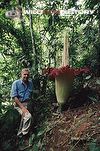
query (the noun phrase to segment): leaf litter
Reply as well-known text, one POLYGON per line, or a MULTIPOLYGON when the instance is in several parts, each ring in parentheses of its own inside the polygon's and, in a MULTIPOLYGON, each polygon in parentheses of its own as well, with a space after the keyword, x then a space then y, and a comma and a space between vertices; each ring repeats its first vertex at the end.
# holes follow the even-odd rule
POLYGON ((69 109, 61 114, 62 113, 52 113, 52 117, 48 121, 45 133, 43 140, 45 145, 46 151, 96 151, 100 151, 100 103, 92 103, 92 104, 77 108, 71 109, 69 109), (93 145, 94 143, 94 146, 93 145), (93 149, 94 147, 94 150, 93 149))

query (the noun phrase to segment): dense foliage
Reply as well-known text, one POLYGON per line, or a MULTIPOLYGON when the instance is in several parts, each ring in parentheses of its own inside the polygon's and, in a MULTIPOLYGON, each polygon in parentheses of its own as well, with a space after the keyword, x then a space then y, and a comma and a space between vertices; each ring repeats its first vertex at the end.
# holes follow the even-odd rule
MULTIPOLYGON (((100 2, 95 0, 81 0, 83 1, 75 0, 55 0, 57 1, 49 0, 38 1, 34 0, 2 0, 0 3, 0 64, 0 117, 6 116, 5 112, 9 110, 9 108, 12 104, 10 97, 10 91, 12 82, 20 76, 20 72, 21 68, 25 67, 29 67, 31 71, 31 77, 35 86, 35 89, 39 90, 39 95, 34 94, 34 99, 45 98, 46 93, 54 96, 54 83, 47 81, 47 77, 42 75, 42 70, 46 67, 56 67, 60 66, 61 62, 63 47, 63 41, 64 33, 67 31, 69 38, 70 65, 73 67, 82 67, 86 66, 90 68, 92 72, 93 76, 100 76, 100 2), (12 16, 7 15, 7 12, 11 11, 16 12, 16 10, 21 10, 19 15, 15 18, 13 13, 12 16), (43 10, 42 14, 38 14, 38 10, 43 10), (55 13, 63 10, 66 12, 60 13, 55 13), (31 10, 34 10, 32 15, 31 10)), ((43 112, 47 111, 43 105, 43 112)), ((80 79, 78 87, 82 84, 80 79)), ((37 113, 39 109, 36 109, 37 113)))

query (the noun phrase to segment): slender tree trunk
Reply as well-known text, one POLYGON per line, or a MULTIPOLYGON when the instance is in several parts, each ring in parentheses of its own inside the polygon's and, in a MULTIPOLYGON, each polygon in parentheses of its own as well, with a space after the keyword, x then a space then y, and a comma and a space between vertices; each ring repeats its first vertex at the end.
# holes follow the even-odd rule
POLYGON ((33 26, 32 15, 30 9, 30 4, 29 0, 27 0, 28 8, 29 14, 30 28, 31 39, 32 47, 33 55, 34 59, 34 63, 35 67, 34 65, 35 71, 35 73, 38 73, 38 55, 35 43, 35 36, 33 30, 33 26))
MULTIPOLYGON (((23 47, 23 52, 25 56, 25 58, 23 62, 24 67, 28 67, 29 63, 29 57, 30 59, 29 54, 29 53, 27 41, 26 33, 25 26, 23 18, 23 14, 21 14, 22 18, 20 19, 21 25, 23 36, 25 38, 21 39, 23 47)), ((22 4, 22 1, 20 0, 18 0, 18 4, 21 8, 22 4)), ((21 11, 21 13, 22 13, 22 12, 21 11)))
POLYGON ((99 76, 100 78, 100 7, 99 5, 98 12, 98 40, 97 53, 97 76, 99 76))

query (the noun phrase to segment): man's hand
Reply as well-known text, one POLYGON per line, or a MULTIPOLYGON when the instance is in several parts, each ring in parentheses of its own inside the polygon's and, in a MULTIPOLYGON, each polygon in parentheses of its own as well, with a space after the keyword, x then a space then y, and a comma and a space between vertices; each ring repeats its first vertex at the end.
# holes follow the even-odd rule
POLYGON ((25 107, 22 107, 21 111, 22 109, 22 116, 24 117, 26 113, 30 113, 29 112, 25 107))
POLYGON ((19 106, 22 111, 22 116, 25 116, 25 113, 29 113, 29 110, 28 112, 27 108, 24 107, 22 103, 21 103, 17 97, 14 98, 16 104, 19 106))

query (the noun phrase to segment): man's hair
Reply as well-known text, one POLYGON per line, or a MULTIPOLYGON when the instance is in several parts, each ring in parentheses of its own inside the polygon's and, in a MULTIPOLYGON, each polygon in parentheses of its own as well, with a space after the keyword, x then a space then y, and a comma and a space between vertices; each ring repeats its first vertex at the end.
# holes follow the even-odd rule
POLYGON ((29 68, 23 68, 21 72, 22 74, 24 71, 28 71, 30 74, 30 72, 29 68))

